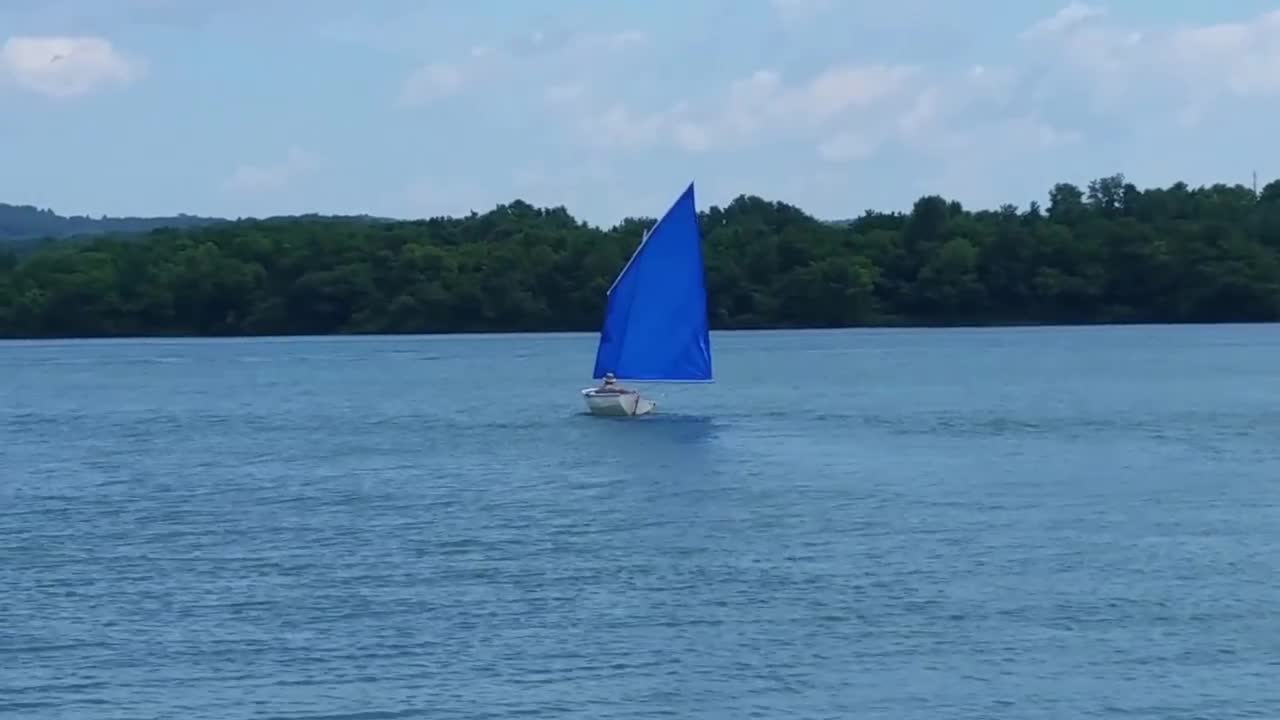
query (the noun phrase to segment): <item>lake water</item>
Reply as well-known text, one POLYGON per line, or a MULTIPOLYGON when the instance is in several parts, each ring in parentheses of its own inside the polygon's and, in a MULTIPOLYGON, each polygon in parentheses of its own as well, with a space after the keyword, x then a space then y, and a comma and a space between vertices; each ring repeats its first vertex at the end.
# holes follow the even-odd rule
POLYGON ((21 342, 0 344, 0 716, 12 718, 389 720, 404 718, 1139 718, 1280 718, 1280 328, 1267 326, 739 333, 714 336, 716 385, 656 387, 662 415, 623 421, 584 416, 581 398, 595 350, 592 336, 21 342))

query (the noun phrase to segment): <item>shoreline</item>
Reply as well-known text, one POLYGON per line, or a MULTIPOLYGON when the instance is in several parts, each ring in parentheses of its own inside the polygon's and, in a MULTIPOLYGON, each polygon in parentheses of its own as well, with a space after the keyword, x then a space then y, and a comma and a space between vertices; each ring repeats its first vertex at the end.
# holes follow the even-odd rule
MULTIPOLYGON (((166 341, 225 341, 268 340, 281 341, 310 340, 345 340, 407 338, 437 339, 474 338, 567 337, 597 337, 599 330, 479 330, 439 332, 343 332, 323 334, 257 334, 204 335, 182 334, 123 335, 52 335, 0 337, 0 345, 8 343, 57 342, 166 341)), ((877 333, 911 331, 939 332, 952 331, 976 332, 998 330, 1055 330, 1193 328, 1280 326, 1280 321, 1134 322, 1055 323, 1023 322, 972 324, 893 324, 822 327, 713 328, 710 332, 714 335, 850 333, 877 333)))

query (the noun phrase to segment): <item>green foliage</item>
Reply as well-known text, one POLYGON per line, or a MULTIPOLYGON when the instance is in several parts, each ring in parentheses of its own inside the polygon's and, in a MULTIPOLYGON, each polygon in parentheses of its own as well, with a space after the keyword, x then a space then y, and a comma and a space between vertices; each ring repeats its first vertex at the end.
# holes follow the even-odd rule
MULTIPOLYGON (((702 213, 712 323, 716 328, 829 327, 886 324, 939 324, 1274 321, 1280 318, 1280 180, 1257 193, 1239 186, 1139 190, 1119 175, 1092 181, 1085 190, 1062 182, 1050 190, 1047 208, 971 211, 935 195, 919 199, 909 214, 873 213, 838 223, 821 222, 788 205, 745 196, 702 213)), ((482 215, 412 221, 307 217, 229 222, 196 227, 154 229, 141 236, 101 236, 73 244, 49 243, 22 257, 0 249, 0 336, 223 335, 591 330, 600 325, 605 291, 652 219, 631 218, 606 231, 577 221, 563 208, 539 209, 517 200, 482 215)))

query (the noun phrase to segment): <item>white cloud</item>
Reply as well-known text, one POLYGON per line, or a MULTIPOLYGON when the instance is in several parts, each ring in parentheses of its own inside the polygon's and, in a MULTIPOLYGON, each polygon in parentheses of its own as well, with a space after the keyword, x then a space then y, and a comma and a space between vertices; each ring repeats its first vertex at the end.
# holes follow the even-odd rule
POLYGON ((622 51, 643 46, 648 42, 648 37, 644 32, 632 29, 615 32, 597 33, 588 33, 579 37, 568 45, 568 50, 591 50, 598 49, 610 51, 622 51))
POLYGON ((967 152, 995 142, 1027 152, 1053 148, 1081 140, 1078 132, 1054 126, 1030 112, 1012 107, 1015 81, 1010 70, 975 65, 960 73, 927 74, 915 67, 884 65, 831 67, 802 82, 789 85, 775 71, 759 71, 732 83, 716 104, 697 114, 681 103, 665 111, 635 115, 619 104, 592 118, 595 123, 584 128, 591 143, 617 149, 640 148, 665 143, 693 152, 766 146, 782 140, 810 141, 817 157, 833 164, 862 160, 889 144, 940 157, 967 152))
MULTIPOLYGON (((1096 110, 1128 112, 1138 105, 1150 108, 1156 103, 1173 103, 1177 118, 1197 117, 1217 100, 1225 97, 1250 98, 1280 96, 1280 9, 1245 20, 1212 24, 1138 28, 1112 22, 1102 8, 1073 4, 1028 29, 1022 36, 1032 47, 1087 84, 1096 110)), ((1050 81, 1057 83, 1063 79, 1055 75, 1050 81)), ((1056 91, 1042 87, 1044 95, 1056 91)))
POLYGON ((925 72, 922 68, 902 65, 835 65, 800 81, 788 83, 778 71, 759 70, 733 82, 709 102, 698 107, 682 101, 658 111, 638 112, 618 101, 589 114, 576 113, 578 135, 584 144, 611 150, 635 150, 667 145, 691 152, 746 149, 790 141, 809 142, 817 158, 839 164, 864 159, 889 144, 939 157, 970 151, 987 143, 1001 143, 1028 152, 1053 148, 1080 140, 1079 133, 1043 121, 1033 111, 1015 106, 1016 77, 1012 69, 975 65, 957 73, 925 72))
POLYGON ((877 148, 879 143, 871 138, 852 131, 842 131, 823 142, 817 147, 819 156, 825 160, 839 162, 862 159, 872 154, 877 148))
POLYGON ((483 44, 472 47, 465 56, 451 61, 435 61, 415 69, 401 86, 400 103, 408 105, 422 105, 472 89, 504 82, 543 84, 547 78, 556 78, 542 89, 544 99, 558 104, 582 96, 588 83, 582 77, 600 70, 608 55, 625 52, 647 44, 648 36, 637 30, 567 34, 549 34, 541 29, 507 39, 502 47, 483 44))
POLYGON ((1063 33, 1079 27, 1092 21, 1107 16, 1107 11, 1103 8, 1074 1, 1052 15, 1035 23, 1022 34, 1027 39, 1063 33))
POLYGON ((835 67, 821 73, 802 89, 786 91, 778 99, 783 109, 806 115, 812 120, 821 122, 850 108, 864 108, 880 102, 905 87, 913 72, 912 68, 884 65, 853 67, 835 67))
POLYGON ((559 105, 573 102, 582 99, 586 93, 586 89, 583 85, 575 83, 567 83, 563 84, 551 85, 544 89, 543 98, 549 103, 559 105))
POLYGON ((400 98, 401 105, 420 105, 459 93, 463 89, 464 79, 462 71, 457 66, 441 63, 432 63, 418 69, 409 76, 402 87, 400 98))
POLYGON ((694 122, 682 121, 675 124, 673 129, 676 144, 680 147, 693 152, 702 152, 712 149, 714 145, 714 139, 707 128, 694 122))
POLYGON ((770 4, 776 15, 786 23, 796 23, 811 20, 833 9, 835 0, 770 0, 770 4))
POLYGON ((1200 82, 1215 79, 1222 83, 1225 91, 1240 96, 1274 95, 1280 93, 1280 9, 1247 21, 1178 29, 1162 39, 1165 46, 1165 55, 1174 67, 1183 70, 1202 69, 1194 79, 1200 82))
MULTIPOLYGON (((578 93, 579 103, 573 106, 580 140, 596 147, 630 150, 666 145, 692 152, 739 149, 790 140, 810 141, 817 156, 830 162, 858 161, 890 142, 935 157, 973 157, 981 148, 999 144, 1009 152, 1046 152, 1077 144, 1085 137, 1054 108, 1073 95, 1094 99, 1094 108, 1131 112, 1161 87, 1176 93, 1172 117, 1185 124, 1197 121, 1217 96, 1280 96, 1280 10, 1240 22, 1166 28, 1132 28, 1119 25, 1103 7, 1073 2, 1020 35, 1035 53, 1049 53, 1050 64, 973 65, 956 69, 885 63, 835 65, 809 77, 793 81, 774 69, 762 69, 738 79, 707 101, 690 102, 676 97, 656 112, 625 103, 619 96, 596 100, 578 93)), ((780 13, 819 9, 803 0, 779 0, 773 4, 780 13)))
POLYGON ((0 74, 25 90, 55 98, 68 98, 80 96, 105 88, 125 86, 137 79, 142 71, 142 64, 123 55, 106 39, 89 36, 15 36, 7 39, 0 51, 0 74))
POLYGON ((765 138, 804 136, 828 127, 850 113, 863 112, 891 102, 908 88, 915 71, 906 66, 880 65, 844 65, 831 67, 801 82, 789 85, 778 71, 759 70, 730 84, 721 94, 708 103, 696 107, 681 99, 658 111, 636 112, 617 101, 600 110, 579 117, 579 135, 585 142, 599 146, 633 149, 668 143, 695 152, 743 147, 765 138))
POLYGON ((226 183, 227 189, 243 192, 271 192, 286 188, 299 178, 315 171, 319 166, 319 158, 298 147, 292 147, 285 158, 275 163, 258 165, 244 164, 237 167, 226 183))
POLYGON ((935 74, 919 87, 909 104, 896 116, 892 130, 895 137, 907 147, 916 150, 934 152, 944 149, 956 150, 972 142, 976 131, 999 124, 1008 117, 1028 111, 1019 105, 1017 94, 1017 78, 1013 71, 1005 68, 976 65, 960 72, 935 74))
POLYGON ((634 112, 621 102, 613 104, 602 111, 579 117, 579 131, 587 144, 602 148, 619 149, 640 149, 670 142, 675 128, 682 127, 687 132, 696 132, 687 120, 688 108, 682 103, 665 110, 650 112, 634 112))
POLYGON ((766 127, 789 124, 806 125, 820 125, 848 110, 873 106, 905 88, 913 72, 910 67, 884 65, 846 66, 829 67, 801 84, 789 86, 784 83, 780 74, 774 71, 759 71, 732 84, 729 90, 726 114, 729 123, 739 128, 766 127))

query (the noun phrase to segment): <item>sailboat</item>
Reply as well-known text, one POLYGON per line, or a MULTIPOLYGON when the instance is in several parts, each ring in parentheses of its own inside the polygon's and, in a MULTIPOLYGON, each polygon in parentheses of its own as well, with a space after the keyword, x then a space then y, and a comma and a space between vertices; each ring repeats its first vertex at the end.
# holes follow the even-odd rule
POLYGON ((657 404, 636 391, 613 388, 610 381, 632 382, 713 383, 704 267, 693 185, 692 181, 665 213, 644 235, 641 241, 608 290, 606 310, 598 342, 593 379, 606 379, 606 386, 582 389, 589 412, 600 415, 633 416, 652 413, 657 404))

